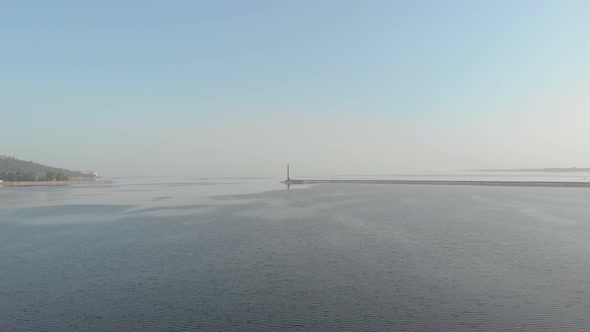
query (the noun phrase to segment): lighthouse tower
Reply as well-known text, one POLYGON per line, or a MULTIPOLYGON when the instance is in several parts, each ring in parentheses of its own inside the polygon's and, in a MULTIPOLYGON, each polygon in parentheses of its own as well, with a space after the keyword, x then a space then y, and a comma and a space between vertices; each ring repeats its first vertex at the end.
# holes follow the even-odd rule
POLYGON ((291 180, 290 179, 290 166, 291 165, 287 164, 287 181, 291 180))

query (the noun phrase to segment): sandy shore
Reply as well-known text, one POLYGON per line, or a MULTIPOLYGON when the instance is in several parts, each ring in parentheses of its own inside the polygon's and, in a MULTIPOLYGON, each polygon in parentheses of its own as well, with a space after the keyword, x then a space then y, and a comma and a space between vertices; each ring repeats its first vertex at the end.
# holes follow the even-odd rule
POLYGON ((11 187, 19 187, 40 186, 60 186, 79 185, 102 184, 111 184, 114 182, 111 180, 70 180, 66 181, 44 181, 22 182, 0 182, 0 186, 11 187))
POLYGON ((502 186, 525 187, 583 187, 590 188, 590 182, 560 182, 538 181, 458 181, 436 180, 288 180, 281 182, 290 185, 301 184, 335 184, 339 183, 352 184, 391 184, 414 185, 455 185, 478 186, 502 186))

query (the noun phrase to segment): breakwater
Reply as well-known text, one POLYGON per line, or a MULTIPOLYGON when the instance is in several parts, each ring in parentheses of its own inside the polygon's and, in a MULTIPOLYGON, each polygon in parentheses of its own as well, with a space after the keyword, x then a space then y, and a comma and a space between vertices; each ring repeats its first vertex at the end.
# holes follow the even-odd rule
POLYGON ((453 180, 312 180, 297 180, 291 179, 281 182, 288 185, 307 184, 337 184, 341 183, 348 184, 377 184, 410 185, 452 185, 475 186, 501 186, 524 187, 569 187, 590 188, 590 182, 575 182, 553 181, 480 181, 482 180, 475 181, 465 180, 467 181, 453 180))

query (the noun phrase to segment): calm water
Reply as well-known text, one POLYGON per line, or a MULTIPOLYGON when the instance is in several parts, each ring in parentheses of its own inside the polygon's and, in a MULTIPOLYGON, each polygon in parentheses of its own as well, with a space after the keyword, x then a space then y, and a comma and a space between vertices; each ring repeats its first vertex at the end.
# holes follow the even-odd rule
POLYGON ((586 331, 590 330, 590 190, 581 188, 535 188, 332 184, 286 190, 274 179, 118 179, 117 185, 55 188, 0 188, 0 331, 304 331, 401 331, 586 331))

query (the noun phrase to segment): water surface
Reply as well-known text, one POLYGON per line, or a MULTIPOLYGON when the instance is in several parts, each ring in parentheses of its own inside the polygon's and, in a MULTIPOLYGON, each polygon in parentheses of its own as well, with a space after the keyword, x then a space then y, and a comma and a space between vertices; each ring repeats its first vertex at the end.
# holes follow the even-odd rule
POLYGON ((191 331, 195 330, 258 331, 343 331, 502 331, 585 331, 590 329, 590 203, 590 190, 582 188, 536 188, 329 184, 285 190, 276 179, 120 179, 115 186, 0 188, 0 331, 191 331))

